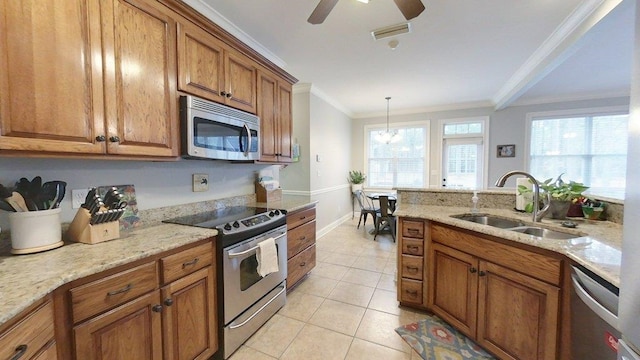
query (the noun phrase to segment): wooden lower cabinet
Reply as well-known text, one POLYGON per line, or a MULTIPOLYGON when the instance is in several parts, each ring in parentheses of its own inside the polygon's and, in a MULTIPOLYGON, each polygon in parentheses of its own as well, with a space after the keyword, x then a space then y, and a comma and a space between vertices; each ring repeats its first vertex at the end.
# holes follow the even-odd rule
POLYGON ((218 351, 218 329, 215 269, 212 262, 215 247, 209 241, 180 251, 159 255, 141 265, 125 267, 116 273, 108 273, 105 277, 93 276, 89 282, 80 281, 68 291, 74 323, 72 334, 76 360, 102 359, 171 360, 207 360, 218 351), (96 299, 111 298, 112 306, 103 307, 104 301, 99 301, 91 307, 97 309, 92 313, 77 310, 85 308, 88 302, 82 300, 89 296, 96 299))
POLYGON ((89 320, 74 327, 73 331, 75 341, 76 359, 137 359, 141 360, 162 359, 162 307, 160 303, 160 292, 156 290, 89 320))
MULTIPOLYGON (((526 259, 517 270, 497 264, 501 258, 510 255, 502 252, 499 244, 494 250, 488 242, 482 243, 483 251, 472 255, 463 251, 463 247, 456 249, 436 242, 431 244, 430 267, 429 308, 436 314, 501 359, 558 359, 558 339, 560 296, 559 287, 527 274, 526 259), (479 256, 486 256, 489 260, 479 256)), ((530 254, 534 256, 542 256, 538 254, 530 254)))
POLYGON ((0 359, 28 359, 51 360, 57 359, 57 348, 54 339, 54 308, 52 302, 48 297, 45 300, 26 310, 21 314, 17 316, 18 321, 7 329, 0 329, 0 359))
POLYGON ((425 228, 428 229, 424 220, 400 217, 398 223, 398 259, 397 263, 398 285, 397 300, 403 305, 422 308, 426 308, 426 280, 425 251, 428 247, 428 237, 425 239, 425 228))
POLYGON ((316 265, 316 212, 315 205, 312 206, 287 213, 287 225, 288 229, 287 234, 287 288, 290 289, 303 279, 316 265))
POLYGON ((214 287, 214 273, 213 268, 209 266, 183 278, 175 281, 166 286, 162 290, 163 305, 166 307, 163 311, 165 359, 178 360, 193 360, 207 359, 217 351, 216 291, 214 287))

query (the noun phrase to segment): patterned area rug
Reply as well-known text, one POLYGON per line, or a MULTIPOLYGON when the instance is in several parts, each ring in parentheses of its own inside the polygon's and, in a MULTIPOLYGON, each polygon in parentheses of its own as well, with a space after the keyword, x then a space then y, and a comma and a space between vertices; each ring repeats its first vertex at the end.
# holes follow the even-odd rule
POLYGON ((486 352, 471 340, 453 328, 448 324, 436 316, 428 316, 427 318, 417 322, 400 327, 395 330, 424 360, 467 360, 471 359, 483 360, 496 359, 486 352))

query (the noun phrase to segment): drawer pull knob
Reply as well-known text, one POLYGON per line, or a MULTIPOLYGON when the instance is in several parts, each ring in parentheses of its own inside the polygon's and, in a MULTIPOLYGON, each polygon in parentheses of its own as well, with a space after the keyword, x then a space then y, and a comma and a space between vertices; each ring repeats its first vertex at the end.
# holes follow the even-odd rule
POLYGON ((106 140, 106 136, 102 135, 98 135, 100 136, 96 136, 95 140, 98 142, 105 142, 106 140))
POLYGON ((408 245, 407 248, 410 252, 417 252, 419 251, 419 247, 415 245, 408 245))
POLYGON ((303 236, 299 239, 302 241, 306 240, 306 236, 303 236))
POLYGON ((476 273, 477 271, 477 269, 473 267, 471 267, 469 271, 471 272, 469 273, 476 273))
POLYGON ((418 293, 417 290, 406 290, 405 292, 409 295, 415 297, 419 294, 418 293))
POLYGON ((302 262, 300 265, 300 267, 305 267, 306 266, 306 262, 302 262))
POLYGON ((164 300, 164 304, 167 306, 172 306, 174 301, 172 300, 174 299, 168 298, 164 300))
POLYGON ((194 258, 193 260, 186 262, 182 264, 182 268, 185 269, 186 267, 195 265, 199 260, 199 258, 194 258))
POLYGON ((479 274, 479 276, 486 276, 486 272, 484 271, 480 271, 479 274))
POLYGON ((112 136, 109 138, 110 142, 117 143, 115 142, 120 142, 120 138, 117 136, 112 136))
POLYGON ((163 308, 162 305, 158 304, 152 307, 152 311, 157 313, 161 312, 163 308))
POLYGON ((409 228, 408 231, 410 234, 417 234, 419 233, 419 229, 417 229, 409 228))
POLYGON ((113 291, 109 291, 107 294, 107 296, 114 296, 120 294, 125 293, 132 289, 132 284, 127 284, 124 288, 117 290, 113 291))
POLYGON ((414 273, 418 272, 419 268, 417 267, 411 266, 407 266, 407 270, 414 273))
POLYGON ((12 360, 16 360, 21 358, 26 352, 28 347, 26 344, 21 344, 23 345, 19 345, 15 350, 15 354, 9 359, 12 360))

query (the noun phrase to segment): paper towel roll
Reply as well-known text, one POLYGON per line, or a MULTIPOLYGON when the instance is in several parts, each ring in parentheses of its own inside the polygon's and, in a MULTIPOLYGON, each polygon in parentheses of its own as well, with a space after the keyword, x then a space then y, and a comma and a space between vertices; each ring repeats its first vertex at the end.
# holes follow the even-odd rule
POLYGON ((516 210, 523 211, 525 210, 525 207, 527 203, 531 201, 531 196, 530 194, 524 195, 520 195, 518 189, 520 185, 527 187, 528 189, 532 189, 532 184, 529 180, 528 178, 517 178, 516 181, 516 210))

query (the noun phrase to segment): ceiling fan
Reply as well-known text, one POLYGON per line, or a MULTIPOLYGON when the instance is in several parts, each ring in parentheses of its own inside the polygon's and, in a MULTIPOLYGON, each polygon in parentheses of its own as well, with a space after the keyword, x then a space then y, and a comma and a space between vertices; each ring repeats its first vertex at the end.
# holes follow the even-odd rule
MULTIPOLYGON (((338 1, 339 0, 320 0, 320 1, 310 16, 307 21, 312 24, 320 24, 324 21, 338 1)), ((422 0, 394 0, 397 6, 407 20, 417 17, 425 8, 421 1, 422 0)))

